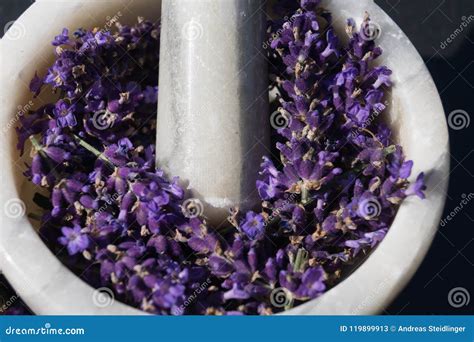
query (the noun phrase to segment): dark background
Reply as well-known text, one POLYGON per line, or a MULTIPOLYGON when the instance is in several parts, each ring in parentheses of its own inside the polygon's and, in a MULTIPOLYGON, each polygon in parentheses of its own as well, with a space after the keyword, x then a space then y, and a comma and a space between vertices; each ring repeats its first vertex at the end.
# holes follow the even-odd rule
MULTIPOLYGON (((470 119, 474 119, 474 18, 468 23, 468 18, 474 15, 474 0, 376 0, 377 4, 385 10, 409 37, 423 58, 437 86, 447 115, 455 110, 463 110, 468 113, 470 119), (443 48, 442 43, 461 25, 464 20, 467 24, 462 33, 456 36, 450 44, 443 48)), ((407 287, 383 313, 392 315, 427 314, 473 314, 474 298, 466 305, 459 308, 452 307, 448 302, 448 293, 452 288, 463 287, 474 297, 474 203, 470 203, 449 222, 439 229, 428 255, 407 287)), ((451 160, 450 184, 443 217, 449 214, 461 202, 463 194, 467 195, 474 192, 474 122, 462 130, 450 130, 451 160)), ((8 22, 16 19, 32 2, 31 0, 0 0, 0 38, 4 33, 3 29, 8 22)))

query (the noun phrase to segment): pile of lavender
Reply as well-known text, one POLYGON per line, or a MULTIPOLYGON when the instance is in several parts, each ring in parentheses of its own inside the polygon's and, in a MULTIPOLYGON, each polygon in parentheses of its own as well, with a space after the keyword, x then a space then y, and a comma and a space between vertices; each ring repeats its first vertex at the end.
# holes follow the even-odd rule
POLYGON ((377 116, 385 110, 384 97, 390 86, 390 70, 372 63, 383 52, 367 34, 370 23, 368 16, 358 30, 353 20, 348 20, 346 30, 351 40, 346 46, 340 42, 331 25, 331 14, 318 7, 319 0, 302 0, 294 6, 279 6, 278 11, 291 11, 286 20, 270 21, 268 57, 271 73, 268 88, 278 95, 271 112, 278 111, 286 124, 275 130, 273 152, 280 158, 264 158, 257 187, 262 200, 261 212, 240 212, 237 207, 229 215, 229 225, 217 230, 185 205, 184 191, 175 178, 170 178, 154 165, 160 26, 141 19, 132 27, 118 25, 115 33, 96 29, 70 32, 66 29, 54 39, 56 59, 45 76, 35 76, 30 87, 36 95, 51 90, 59 96, 57 102, 44 105, 23 118, 18 133, 20 150, 31 149, 32 160, 26 174, 33 183, 47 190, 47 196, 37 194, 34 199, 42 208, 40 235, 51 249, 78 275, 93 286, 110 288, 118 300, 151 313, 168 315, 195 314, 270 314, 285 310, 321 295, 344 277, 346 269, 383 239, 402 200, 413 193, 423 198, 423 173, 411 185, 408 181, 413 162, 405 160, 401 147, 391 142, 391 131, 377 116))

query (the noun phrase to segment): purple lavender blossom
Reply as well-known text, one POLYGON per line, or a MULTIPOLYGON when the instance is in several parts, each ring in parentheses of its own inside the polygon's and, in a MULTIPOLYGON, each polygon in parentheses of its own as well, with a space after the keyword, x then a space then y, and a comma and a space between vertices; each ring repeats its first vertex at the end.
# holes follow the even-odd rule
POLYGON ((74 255, 82 252, 89 247, 89 239, 87 235, 81 233, 81 227, 76 224, 73 228, 65 227, 61 228, 61 233, 62 231, 63 236, 58 239, 59 243, 67 247, 67 249, 70 255, 74 255))
POLYGON ((264 219, 261 214, 257 214, 249 210, 246 215, 245 219, 240 226, 242 231, 246 234, 249 239, 253 240, 257 240, 263 237, 264 233, 264 219))
MULTIPOLYGON (((270 106, 289 119, 288 126, 275 130, 271 157, 264 157, 256 187, 262 200, 262 207, 248 212, 232 209, 227 226, 212 227, 204 215, 191 218, 185 216, 182 209, 185 193, 176 178, 171 178, 155 166, 156 105, 158 97, 159 25, 140 19, 135 26, 117 25, 115 32, 79 29, 72 34, 66 28, 54 40, 56 59, 44 76, 35 75, 29 87, 36 97, 46 84, 61 97, 57 102, 47 104, 20 119, 18 148, 23 154, 28 138, 33 144, 32 159, 24 175, 50 193, 42 203, 41 236, 69 267, 94 286, 106 286, 113 289, 117 298, 131 305, 156 314, 206 314, 210 315, 271 314, 283 309, 272 305, 270 298, 273 289, 284 287, 291 295, 293 306, 318 297, 338 282, 345 265, 355 261, 358 256, 376 246, 385 236, 401 202, 409 195, 424 197, 424 175, 420 174, 414 183, 408 182, 414 163, 405 159, 402 148, 391 140, 391 131, 377 116, 388 115, 384 99, 391 85, 391 71, 385 66, 372 67, 373 62, 383 52, 374 42, 363 38, 352 19, 347 22, 348 44, 343 44, 332 27, 331 14, 319 7, 320 0, 280 1, 274 10, 283 17, 270 22, 269 34, 270 86, 278 95, 270 106)), ((369 24, 367 16, 361 26, 369 24)))

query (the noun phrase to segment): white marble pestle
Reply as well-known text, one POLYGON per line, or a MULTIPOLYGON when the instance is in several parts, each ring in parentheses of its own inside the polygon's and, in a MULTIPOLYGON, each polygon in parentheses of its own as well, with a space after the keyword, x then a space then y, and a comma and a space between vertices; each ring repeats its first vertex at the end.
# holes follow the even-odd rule
POLYGON ((262 0, 162 0, 162 22, 157 133, 157 165, 162 168, 171 176, 179 176, 183 186, 188 189, 187 197, 197 199, 202 203, 203 214, 211 223, 218 225, 224 222, 231 207, 237 206, 244 210, 258 207, 258 196, 255 185, 261 159, 269 144, 268 93, 267 65, 263 51, 266 26, 262 0))

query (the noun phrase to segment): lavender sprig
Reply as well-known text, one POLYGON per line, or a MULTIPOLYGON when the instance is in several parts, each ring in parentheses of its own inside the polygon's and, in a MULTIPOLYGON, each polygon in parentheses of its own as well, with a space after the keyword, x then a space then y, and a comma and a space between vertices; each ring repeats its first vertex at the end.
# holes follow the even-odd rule
POLYGON ((78 30, 71 35, 66 29, 54 39, 56 60, 44 77, 36 75, 30 86, 35 96, 50 89, 60 95, 58 102, 45 105, 21 119, 18 147, 22 152, 29 137, 35 146, 26 176, 50 192, 51 207, 45 206, 41 221, 41 235, 50 248, 57 252, 65 263, 93 286, 107 286, 113 290, 118 299, 149 312, 160 314, 271 314, 320 296, 338 281, 344 268, 383 239, 402 200, 410 195, 424 196, 423 173, 412 185, 408 181, 413 163, 405 160, 402 148, 391 140, 391 132, 377 116, 386 114, 385 96, 391 85, 389 69, 373 63, 382 52, 373 40, 364 39, 363 31, 370 19, 366 17, 359 32, 351 19, 347 22, 348 45, 341 44, 332 26, 330 13, 319 7, 319 0, 302 0, 298 2, 279 1, 276 12, 284 12, 288 20, 271 20, 269 31, 272 91, 279 95, 273 105, 289 124, 274 131, 274 154, 279 158, 264 157, 257 188, 262 200, 262 210, 243 213, 236 208, 230 215, 228 226, 218 230, 208 224, 204 216, 186 215, 184 192, 176 179, 169 179, 155 165, 155 136, 159 54, 159 25, 143 20, 131 27, 118 25, 115 33, 98 30, 78 30), (272 292, 283 287, 290 300, 282 307, 272 302, 272 292))

